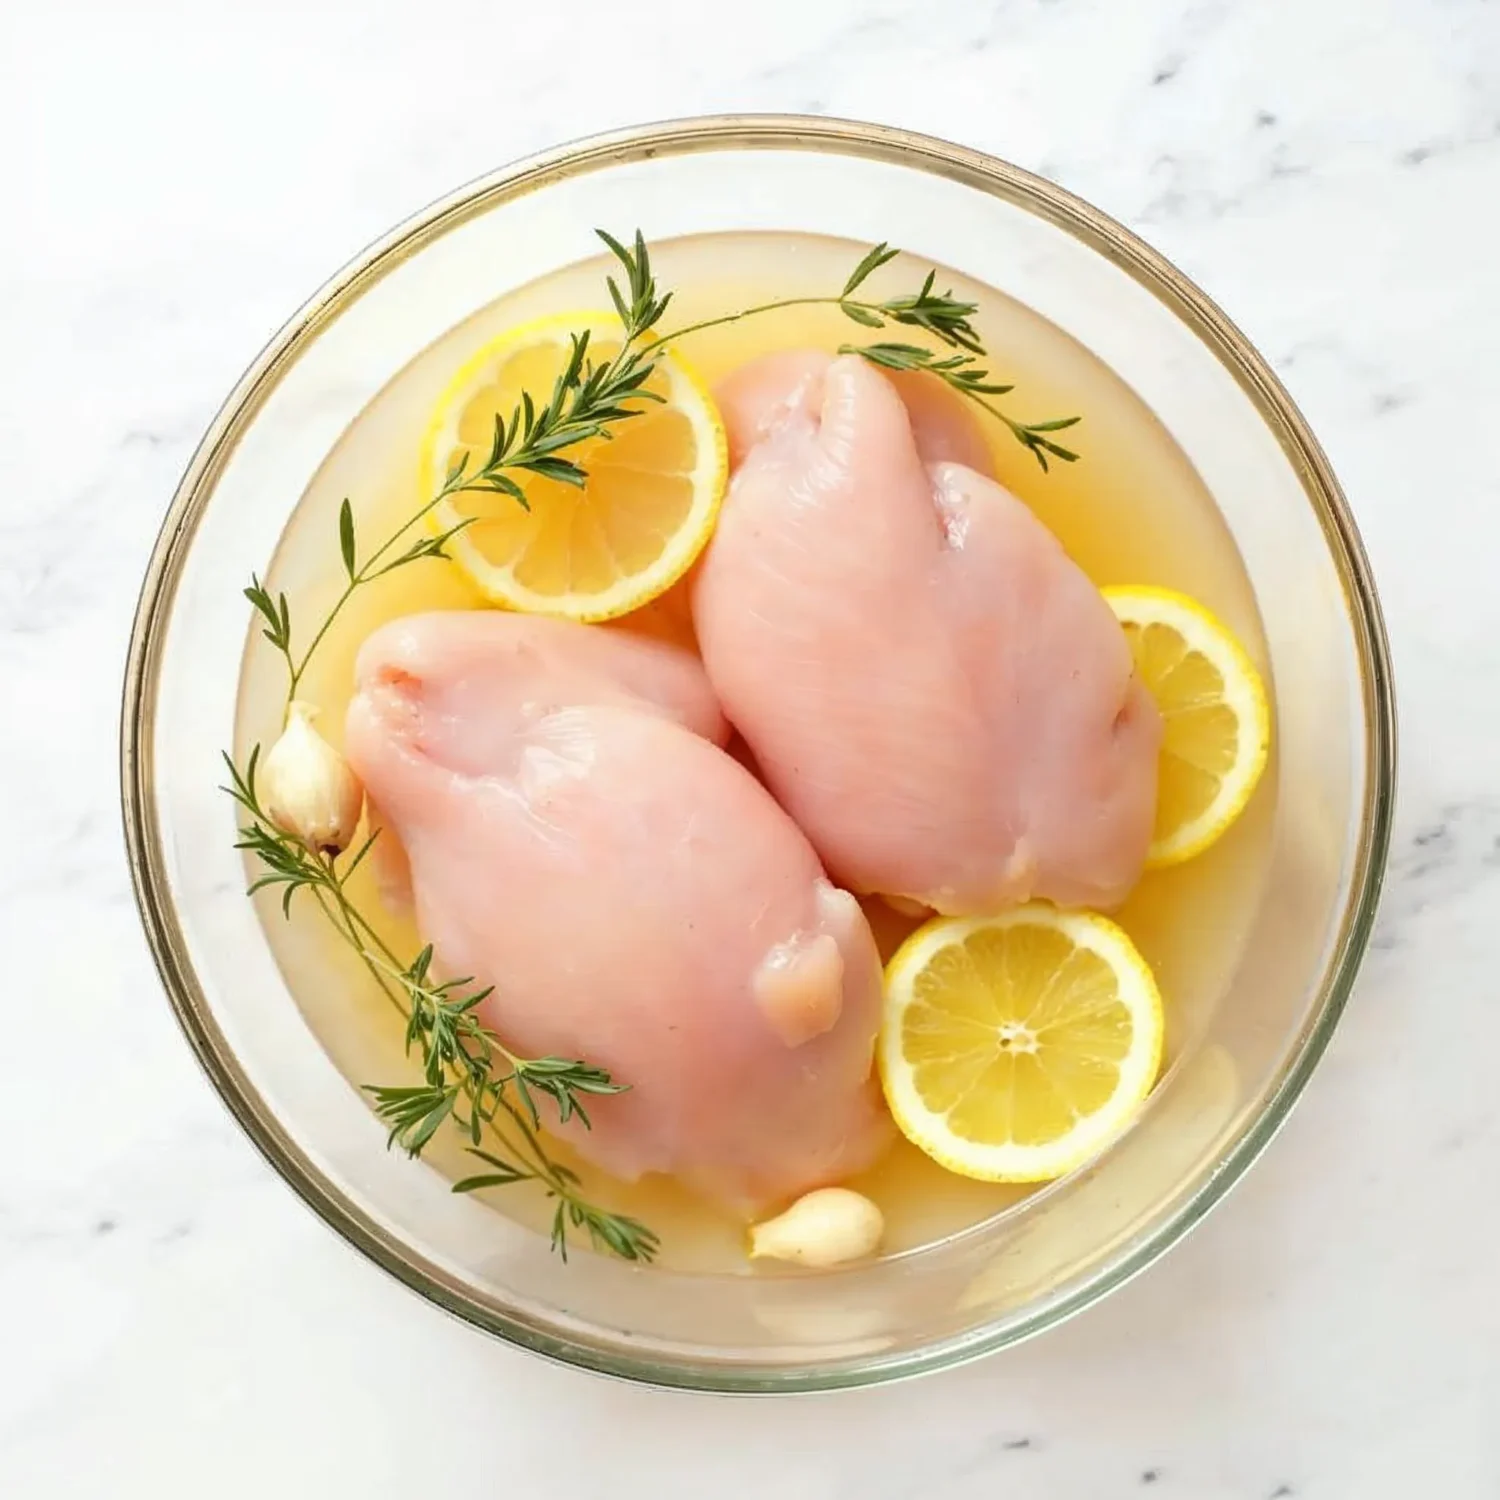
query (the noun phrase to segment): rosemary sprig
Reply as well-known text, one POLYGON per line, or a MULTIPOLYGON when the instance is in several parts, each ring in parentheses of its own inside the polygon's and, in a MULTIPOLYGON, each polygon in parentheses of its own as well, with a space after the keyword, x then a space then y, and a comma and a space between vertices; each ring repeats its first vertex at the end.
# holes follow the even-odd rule
POLYGON ((538 1094, 552 1101, 560 1123, 575 1117, 590 1125, 583 1097, 613 1095, 625 1090, 602 1068, 557 1057, 523 1058, 510 1051, 479 1019, 478 1008, 492 991, 467 978, 433 979, 431 945, 403 966, 347 895, 347 882, 379 836, 374 832, 346 856, 316 852, 272 823, 255 789, 260 747, 252 748, 243 772, 226 756, 230 783, 223 788, 243 812, 236 847, 252 855, 263 869, 248 889, 279 888, 284 916, 299 891, 308 891, 406 1019, 406 1047, 421 1054, 422 1083, 408 1086, 366 1086, 378 1115, 389 1128, 388 1144, 417 1157, 444 1123, 451 1119, 471 1141, 471 1151, 493 1170, 454 1183, 456 1193, 533 1180, 556 1202, 552 1246, 566 1259, 569 1227, 585 1232, 594 1246, 633 1261, 650 1262, 660 1244, 654 1232, 635 1218, 610 1212, 587 1200, 577 1173, 550 1158, 539 1136, 538 1094), (487 1129, 507 1155, 478 1149, 487 1129))
POLYGON ((468 473, 469 453, 462 454, 448 475, 442 491, 426 509, 460 489, 504 493, 529 509, 524 492, 508 471, 518 471, 582 487, 588 473, 576 459, 563 456, 564 451, 592 439, 611 439, 614 427, 665 398, 645 386, 657 364, 656 345, 639 342, 659 323, 671 300, 671 294, 659 295, 644 238, 637 229, 632 250, 603 230, 595 231, 625 271, 625 293, 612 275, 606 279, 607 289, 625 330, 620 348, 608 361, 596 365, 590 356, 589 330, 572 335, 569 359, 556 379, 549 400, 539 408, 530 394, 524 391, 508 421, 497 412, 489 456, 473 474, 468 473))
POLYGON ((856 265, 837 297, 813 296, 775 301, 694 323, 662 335, 657 347, 707 329, 773 310, 795 306, 834 305, 853 322, 873 330, 895 325, 922 330, 956 353, 946 354, 919 345, 890 341, 840 345, 840 354, 857 354, 886 369, 927 371, 998 419, 1047 472, 1050 458, 1074 463, 1079 455, 1047 437, 1082 420, 1076 416, 1033 423, 1021 423, 997 407, 990 398, 1010 393, 1015 387, 995 382, 980 361, 989 357, 973 321, 978 305, 936 290, 936 270, 929 270, 917 293, 874 302, 854 296, 873 273, 897 257, 901 252, 884 242, 872 247, 856 265))
POLYGON ((973 356, 961 353, 944 356, 925 347, 898 342, 878 342, 862 346, 842 345, 840 353, 856 353, 884 368, 900 371, 925 371, 936 376, 960 394, 972 400, 1003 422, 1016 439, 1033 454, 1045 472, 1049 468, 1048 455, 1064 462, 1076 462, 1078 454, 1052 441, 1047 435, 1071 427, 1082 419, 1076 416, 1033 423, 1020 423, 998 408, 986 397, 1008 393, 1014 386, 992 382, 988 370, 980 366, 973 356))
POLYGON ((631 247, 601 229, 597 233, 623 271, 624 289, 613 275, 607 278, 608 292, 625 329, 621 346, 609 360, 594 362, 588 330, 572 335, 569 357, 544 403, 525 391, 509 416, 497 412, 489 450, 477 465, 470 451, 460 454, 438 491, 360 562, 352 508, 346 497, 339 512, 338 537, 346 585, 301 653, 294 652, 289 606, 284 592, 273 597, 255 575, 244 593, 261 618, 263 636, 285 657, 290 703, 317 648, 356 589, 401 567, 430 558, 447 558, 447 544, 472 522, 467 519, 436 535, 419 539, 392 557, 399 542, 438 505, 462 490, 502 494, 528 509, 528 500, 516 475, 530 475, 582 487, 588 471, 571 450, 590 440, 611 438, 618 426, 664 398, 647 386, 664 348, 694 333, 781 308, 806 305, 836 305, 849 320, 873 330, 893 325, 921 330, 954 353, 944 354, 916 344, 892 341, 842 345, 840 353, 855 353, 889 370, 925 370, 999 419, 1046 471, 1050 458, 1071 463, 1079 456, 1049 436, 1077 424, 1077 416, 1021 423, 997 407, 992 398, 1010 393, 1012 386, 994 381, 980 361, 988 356, 973 320, 978 305, 936 290, 936 271, 929 270, 917 293, 875 301, 855 296, 870 276, 901 253, 884 242, 871 248, 854 268, 838 295, 795 298, 766 303, 655 334, 673 296, 660 292, 643 235, 637 230, 631 247))
POLYGON ((448 558, 447 544, 474 519, 464 519, 438 534, 416 540, 394 557, 391 552, 418 523, 454 494, 465 491, 503 494, 529 510, 525 492, 512 474, 528 474, 580 487, 587 481, 586 468, 564 452, 589 440, 611 438, 615 427, 665 398, 645 386, 656 366, 658 345, 639 342, 655 327, 671 302, 671 294, 659 295, 644 238, 637 229, 632 250, 603 231, 597 231, 624 270, 626 289, 623 293, 614 277, 607 278, 608 291, 626 329, 621 348, 607 362, 594 363, 587 329, 571 337, 570 356, 543 405, 525 391, 508 418, 497 412, 488 453, 476 467, 468 450, 458 456, 438 492, 404 521, 360 563, 352 505, 345 497, 337 519, 339 548, 346 578, 345 586, 300 654, 293 650, 289 605, 284 592, 273 597, 255 574, 243 594, 262 619, 262 634, 285 659, 288 676, 286 702, 290 704, 319 645, 358 588, 424 558, 448 558))

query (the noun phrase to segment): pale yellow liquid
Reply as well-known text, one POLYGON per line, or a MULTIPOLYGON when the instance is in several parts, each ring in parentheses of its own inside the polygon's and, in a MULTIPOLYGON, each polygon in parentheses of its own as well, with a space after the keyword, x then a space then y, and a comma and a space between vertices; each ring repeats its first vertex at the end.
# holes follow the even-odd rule
MULTIPOLYGON (((1096 583, 1168 585, 1197 597, 1232 628, 1264 671, 1266 654, 1253 594, 1232 540, 1194 470, 1150 412, 1111 371, 1054 326, 987 286, 945 271, 938 283, 979 304, 977 319, 996 375, 1016 384, 1004 407, 1026 421, 1079 413, 1084 421, 1059 437, 1081 457, 1046 474, 998 423, 986 417, 1001 481, 1033 508, 1096 583)), ((416 465, 426 420, 447 380, 478 346, 514 325, 546 314, 604 306, 602 261, 591 260, 504 295, 440 338, 390 381, 342 437, 312 482, 284 534, 266 581, 289 596, 294 626, 319 622, 343 586, 335 517, 345 495, 352 501, 363 550, 381 541, 428 498, 419 489, 416 465)), ((1244 817, 1216 847, 1183 867, 1146 876, 1118 916, 1156 973, 1168 1009, 1167 1068, 1192 1052, 1230 983, 1261 896, 1269 856, 1274 775, 1268 774, 1244 817)), ((270 941, 304 1015, 336 1064, 354 1084, 414 1082, 417 1067, 403 1056, 400 1018, 309 903, 286 922, 269 901, 262 910, 270 941)), ((652 248, 657 278, 675 292, 667 329, 766 301, 835 292, 866 247, 830 239, 776 233, 685 238, 652 248)), ((887 1217, 886 1249, 894 1253, 940 1239, 1020 1203, 1029 1189, 960 1180, 903 1143, 855 1185, 879 1202, 887 1217)), ((405 613, 479 603, 456 568, 425 561, 360 590, 323 643, 298 693, 322 706, 319 728, 339 743, 357 648, 375 626, 405 613)), ((662 1263, 685 1269, 745 1270, 744 1228, 665 1179, 622 1185, 583 1167, 591 1197, 648 1221, 662 1236, 662 1263)), ((831 307, 785 309, 692 336, 681 350, 710 382, 765 351, 873 339, 831 307)), ((285 685, 282 663, 256 634, 246 652, 236 750, 276 737, 285 685)), ((421 941, 410 925, 382 908, 369 870, 357 872, 351 893, 399 952, 415 953, 421 941)), ((455 1131, 443 1130, 427 1148, 423 1161, 453 1177, 473 1170, 455 1131)), ((496 1209, 540 1226, 548 1213, 529 1185, 490 1194, 496 1209)), ((912 925, 875 901, 866 907, 886 953, 912 925)), ((881 275, 880 296, 913 289, 928 267, 901 259, 881 275)), ((681 600, 670 597, 625 628, 675 629, 681 600)))

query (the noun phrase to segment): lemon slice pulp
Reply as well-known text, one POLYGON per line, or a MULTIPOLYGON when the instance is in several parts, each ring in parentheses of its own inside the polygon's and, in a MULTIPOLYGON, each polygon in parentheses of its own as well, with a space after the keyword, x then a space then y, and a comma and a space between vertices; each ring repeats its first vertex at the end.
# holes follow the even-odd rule
MULTIPOLYGON (((448 552, 490 602, 514 609, 594 622, 627 614, 662 594, 690 567, 710 537, 727 482, 727 446, 721 417, 702 382, 674 351, 662 350, 644 389, 658 400, 630 399, 634 414, 607 423, 607 432, 559 451, 587 473, 581 486, 511 467, 504 472, 524 493, 526 507, 510 495, 483 490, 457 490, 429 512, 434 531, 470 523, 447 543, 448 552)), ((588 363, 597 369, 620 351, 624 328, 611 313, 575 313, 541 320, 503 334, 480 348, 457 373, 437 403, 422 446, 421 478, 426 494, 436 495, 459 460, 467 455, 466 473, 475 474, 490 455, 497 414, 510 425, 526 393, 537 410, 545 407, 572 353, 572 336, 588 331, 588 363)))
POLYGON ((1122 929, 1101 916, 1034 902, 994 916, 932 919, 911 935, 889 962, 878 1060, 887 1101, 899 1128, 913 1143, 955 1174, 991 1181, 1031 1182, 1056 1179, 1096 1154, 1125 1127, 1149 1093, 1160 1067, 1164 1029, 1161 1000, 1151 972, 1122 929))
POLYGON ((1196 601, 1174 591, 1145 587, 1106 588, 1103 595, 1124 627, 1139 675, 1157 703, 1165 725, 1159 764, 1157 814, 1146 866, 1153 869, 1178 864, 1209 848, 1239 818, 1259 782, 1268 757, 1271 732, 1268 699, 1260 677, 1241 645, 1225 626, 1196 601))

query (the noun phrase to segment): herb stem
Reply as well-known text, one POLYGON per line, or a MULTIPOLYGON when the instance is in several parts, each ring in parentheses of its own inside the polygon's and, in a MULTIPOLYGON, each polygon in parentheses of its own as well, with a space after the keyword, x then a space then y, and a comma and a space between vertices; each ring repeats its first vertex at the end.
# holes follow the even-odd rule
POLYGON ((350 598, 364 580, 358 576, 349 581, 307 646, 299 662, 294 663, 289 659, 289 678, 286 696, 287 708, 295 698, 298 687, 313 655, 350 598))
POLYGON ((454 484, 450 478, 437 495, 406 518, 348 579, 344 588, 309 641, 298 662, 287 653, 289 676, 286 701, 288 708, 314 654, 353 595, 359 588, 388 569, 376 567, 404 535, 461 486, 454 484))
POLYGON ((406 1020, 407 1012, 381 968, 363 946, 348 919, 350 908, 340 903, 331 904, 325 890, 314 890, 314 896, 331 926, 343 935, 366 968, 382 993, 397 1012, 406 1020))
POLYGON ((674 329, 660 336, 651 347, 659 348, 693 334, 713 328, 730 324, 772 311, 803 306, 831 306, 852 305, 873 313, 878 309, 872 304, 858 303, 835 296, 807 296, 762 303, 730 313, 709 318, 674 329))

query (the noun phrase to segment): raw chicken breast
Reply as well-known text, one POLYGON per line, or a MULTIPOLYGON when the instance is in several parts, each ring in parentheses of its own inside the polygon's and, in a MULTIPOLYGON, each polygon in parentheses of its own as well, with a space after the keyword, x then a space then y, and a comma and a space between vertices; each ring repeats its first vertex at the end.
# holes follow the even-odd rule
POLYGON ((694 584, 694 619, 710 680, 769 784, 840 882, 956 914, 985 911, 1040 895, 1063 904, 1117 905, 1140 875, 1154 816, 1160 716, 1135 676, 1123 633, 1098 591, 1029 510, 990 478, 982 439, 943 388, 903 385, 908 404, 884 375, 859 358, 785 353, 755 362, 729 379, 719 392, 737 468, 719 526, 694 584))
POLYGON ((521 1055, 583 1057, 632 1087, 628 1094, 588 1101, 594 1129, 562 1131, 589 1159, 624 1179, 666 1171, 747 1212, 865 1167, 886 1143, 888 1127, 871 1069, 880 1005, 880 959, 856 900, 828 882, 808 841, 756 780, 717 745, 729 733, 697 659, 674 646, 620 632, 495 612, 418 615, 383 627, 362 648, 345 750, 408 858, 417 921, 442 970, 497 987, 482 1009, 487 1024, 521 1055))

